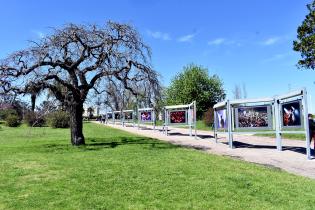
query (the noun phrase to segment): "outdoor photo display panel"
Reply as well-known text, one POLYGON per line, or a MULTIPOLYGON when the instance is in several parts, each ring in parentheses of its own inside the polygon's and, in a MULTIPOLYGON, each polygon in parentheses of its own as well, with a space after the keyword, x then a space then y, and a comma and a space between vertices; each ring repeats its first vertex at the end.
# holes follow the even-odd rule
POLYGON ((140 114, 140 120, 143 122, 151 122, 152 120, 152 112, 150 111, 141 111, 140 114))
POLYGON ((128 121, 128 120, 132 120, 133 118, 133 113, 131 112, 125 112, 124 115, 124 119, 128 121))
POLYGON ((254 129, 261 128, 270 128, 271 126, 271 119, 270 106, 254 106, 250 107, 242 107, 236 108, 236 127, 239 128, 256 128, 254 129))
POLYGON ((114 113, 115 120, 120 120, 121 119, 120 114, 121 113, 114 113))
POLYGON ((187 122, 187 112, 185 111, 170 111, 170 123, 173 124, 186 124, 187 122))
POLYGON ((218 129, 223 129, 227 128, 226 114, 226 110, 224 109, 220 110, 218 110, 214 113, 216 113, 216 124, 218 129))
POLYGON ((290 102, 282 104, 282 110, 281 108, 282 114, 282 125, 286 127, 292 127, 290 126, 299 127, 302 125, 301 122, 301 105, 300 101, 292 101, 294 102, 290 102))
POLYGON ((107 113, 107 119, 112 119, 113 117, 112 113, 107 113))

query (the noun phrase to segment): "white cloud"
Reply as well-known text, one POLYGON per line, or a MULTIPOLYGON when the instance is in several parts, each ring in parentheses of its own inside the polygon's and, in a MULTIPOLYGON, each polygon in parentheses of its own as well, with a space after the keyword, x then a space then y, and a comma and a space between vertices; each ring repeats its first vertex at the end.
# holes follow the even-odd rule
POLYGON ((283 53, 275 54, 272 56, 263 60, 264 63, 269 62, 277 61, 287 59, 290 55, 291 57, 291 53, 285 52, 287 53, 283 53))
POLYGON ((266 46, 274 45, 276 43, 281 39, 278 37, 272 37, 270 38, 269 38, 263 41, 262 44, 266 46))
POLYGON ((169 34, 168 33, 164 33, 159 31, 153 31, 147 30, 147 34, 152 37, 156 39, 159 39, 167 41, 167 40, 171 40, 171 38, 169 34))
POLYGON ((185 35, 183 36, 178 38, 178 41, 181 42, 188 42, 192 41, 192 40, 195 36, 197 34, 187 34, 189 35, 185 35))
POLYGON ((213 40, 208 42, 208 45, 219 45, 224 44, 226 40, 223 38, 218 38, 213 40))
POLYGON ((32 33, 36 35, 39 39, 41 39, 45 37, 45 33, 42 32, 37 30, 32 30, 32 33))

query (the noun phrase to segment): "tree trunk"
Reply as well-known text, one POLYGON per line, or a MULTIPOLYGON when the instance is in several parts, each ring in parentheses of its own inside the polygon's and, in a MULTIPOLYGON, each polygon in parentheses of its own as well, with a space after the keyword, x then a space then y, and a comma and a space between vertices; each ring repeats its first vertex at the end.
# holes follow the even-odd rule
POLYGON ((33 94, 32 92, 31 97, 31 109, 33 113, 35 109, 36 99, 36 94, 33 94))
POLYGON ((83 133, 83 120, 82 116, 83 112, 83 103, 73 102, 73 103, 69 105, 70 121, 71 137, 71 141, 72 145, 78 146, 79 145, 84 145, 85 143, 85 141, 83 133))

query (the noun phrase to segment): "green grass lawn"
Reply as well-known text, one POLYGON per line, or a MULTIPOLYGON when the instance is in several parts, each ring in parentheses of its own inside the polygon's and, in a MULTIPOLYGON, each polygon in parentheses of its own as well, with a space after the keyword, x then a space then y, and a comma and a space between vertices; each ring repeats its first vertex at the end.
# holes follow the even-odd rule
MULTIPOLYGON (((204 122, 203 120, 197 120, 196 122, 196 126, 197 130, 213 131, 213 128, 211 126, 207 126, 204 122)), ((176 127, 183 128, 187 128, 188 130, 189 126, 185 125, 179 125, 177 126, 173 126, 176 127)))
POLYGON ((84 130, 87 142, 87 146, 75 147, 69 145, 69 130, 65 129, 35 128, 28 128, 23 126, 19 128, 8 128, 3 125, 0 134, 0 209, 315 209, 314 201, 315 181, 307 178, 297 176, 272 168, 265 167, 225 157, 210 155, 200 151, 182 148, 144 137, 90 123, 85 123, 84 130))
MULTIPOLYGON (((282 134, 282 138, 286 139, 301 140, 305 140, 305 134, 290 134, 286 133, 288 134, 282 134)), ((255 136, 262 136, 276 138, 276 135, 274 134, 255 134, 255 136)))

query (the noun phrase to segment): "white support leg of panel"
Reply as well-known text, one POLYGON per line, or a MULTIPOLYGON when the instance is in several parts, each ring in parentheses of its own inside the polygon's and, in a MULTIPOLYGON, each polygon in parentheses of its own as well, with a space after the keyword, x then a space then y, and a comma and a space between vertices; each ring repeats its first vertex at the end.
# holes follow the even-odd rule
POLYGON ((229 146, 232 150, 233 149, 232 128, 232 117, 230 101, 228 99, 227 104, 227 108, 228 124, 228 138, 229 146))
POLYGON ((196 111, 197 113, 196 106, 196 101, 194 101, 194 118, 193 116, 194 123, 195 135, 195 139, 197 139, 197 126, 196 128, 197 122, 197 117, 196 113, 197 115, 196 111))
POLYGON ((302 100, 304 113, 304 125, 305 129, 306 145, 306 151, 307 159, 311 160, 311 156, 310 139, 309 123, 308 118, 308 110, 307 97, 307 93, 305 87, 303 90, 303 96, 302 100))
POLYGON ((275 124, 276 134, 276 143, 277 149, 278 151, 282 151, 282 139, 281 132, 280 111, 280 105, 279 100, 275 99, 274 105, 275 109, 275 122, 276 126, 275 124))

